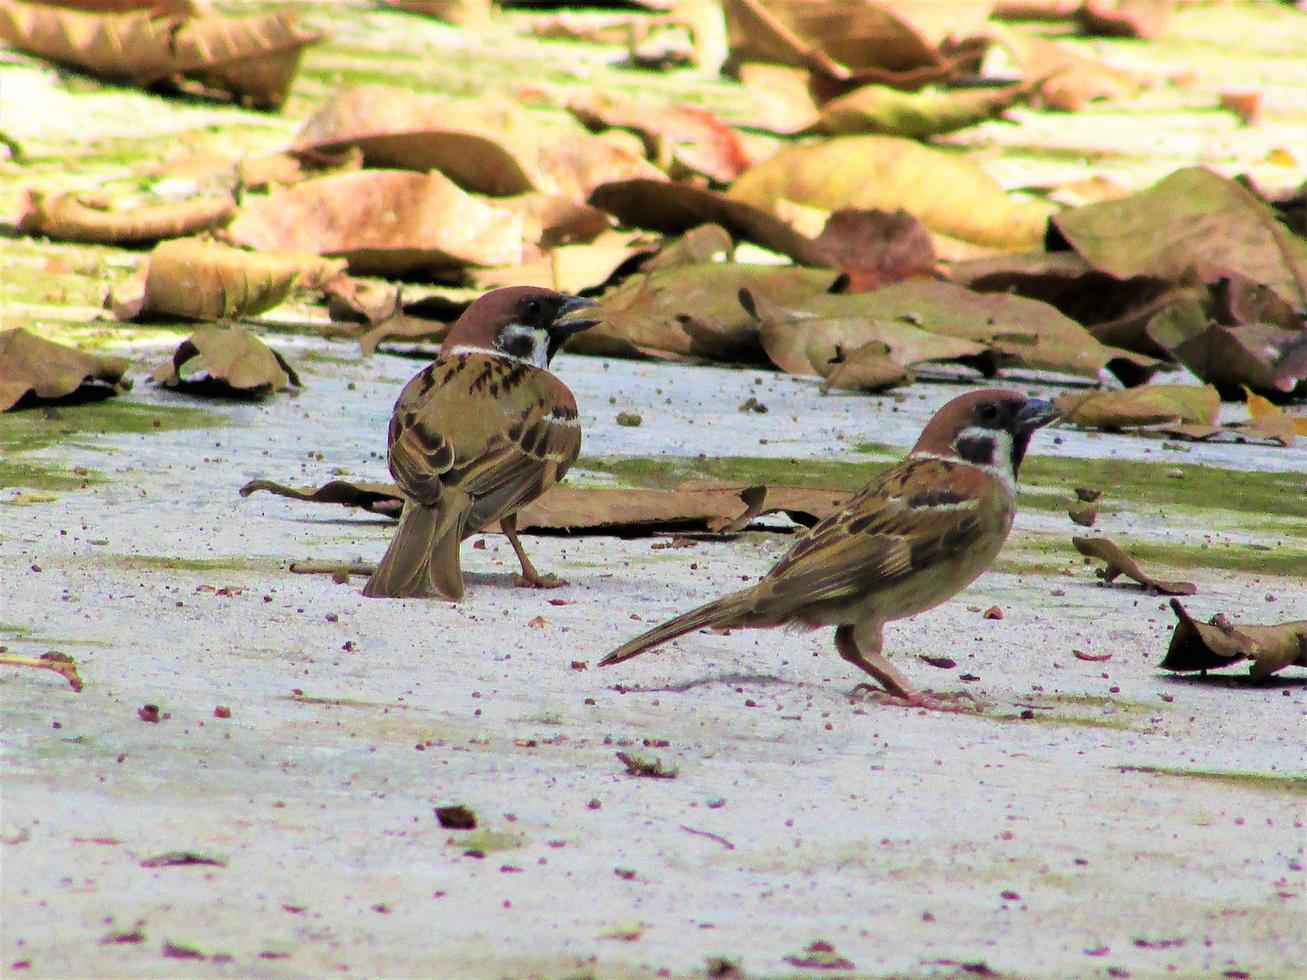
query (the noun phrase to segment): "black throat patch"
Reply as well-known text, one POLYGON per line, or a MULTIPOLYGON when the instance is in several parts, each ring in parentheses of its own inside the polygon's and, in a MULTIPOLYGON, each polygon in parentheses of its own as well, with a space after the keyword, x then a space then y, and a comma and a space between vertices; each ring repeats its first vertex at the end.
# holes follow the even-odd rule
POLYGON ((992 466, 995 462, 994 458, 996 445, 994 438, 990 436, 980 435, 970 435, 960 438, 955 444, 955 448, 959 456, 968 462, 979 465, 992 466))

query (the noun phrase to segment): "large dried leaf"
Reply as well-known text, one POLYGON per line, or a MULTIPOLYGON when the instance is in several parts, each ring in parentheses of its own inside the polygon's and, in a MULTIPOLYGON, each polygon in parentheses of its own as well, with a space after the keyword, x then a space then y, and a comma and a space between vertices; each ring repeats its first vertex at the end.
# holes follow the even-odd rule
POLYGON ((386 6, 412 13, 428 16, 461 26, 472 27, 484 25, 489 21, 492 0, 383 0, 386 6))
POLYGON ((574 294, 598 288, 608 282, 614 274, 634 257, 649 251, 649 246, 640 244, 636 236, 628 233, 611 232, 590 243, 563 245, 552 249, 536 260, 516 265, 484 270, 472 270, 468 275, 474 287, 484 290, 513 285, 546 285, 561 292, 574 294))
POLYGON ((834 389, 870 391, 874 392, 912 383, 915 377, 908 370, 891 357, 889 347, 885 344, 873 341, 845 355, 841 350, 839 358, 831 363, 821 390, 824 395, 834 389))
POLYGON ((1054 224, 1066 241, 1094 267, 1120 278, 1143 275, 1175 280, 1194 273, 1206 283, 1231 273, 1265 286, 1296 309, 1307 309, 1307 241, 1291 233, 1268 206, 1239 184, 1201 167, 1178 170, 1152 187, 1123 199, 1085 206, 1055 215, 1054 224))
POLYGON ((812 132, 831 135, 880 134, 920 139, 960 130, 999 116, 1008 109, 1028 101, 1035 88, 1034 83, 1021 83, 1000 88, 948 89, 931 88, 910 94, 889 86, 875 85, 858 88, 827 103, 822 107, 818 118, 810 127, 812 132))
MULTIPOLYGON (((760 342, 774 365, 792 374, 830 376, 839 362, 850 360, 856 352, 863 351, 854 364, 843 369, 848 379, 852 370, 877 369, 873 356, 877 347, 901 369, 923 362, 975 357, 989 350, 985 344, 955 337, 933 334, 900 318, 867 312, 868 304, 843 296, 812 295, 799 297, 798 303, 786 303, 765 295, 745 293, 739 299, 758 320, 760 342)), ((888 375, 889 366, 882 364, 878 367, 888 375)))
POLYGON ((770 211, 716 192, 687 185, 637 179, 611 183, 598 187, 590 197, 590 204, 613 214, 624 224, 658 231, 668 234, 678 234, 705 223, 717 223, 736 236, 788 256, 801 265, 821 266, 828 262, 825 251, 770 211))
POLYGON ((996 28, 992 29, 996 38, 1011 54, 1025 79, 1038 82, 1039 100, 1049 109, 1073 112, 1082 110, 1090 101, 1132 98, 1142 87, 1139 78, 1133 73, 1112 67, 1082 55, 1066 45, 1019 31, 996 28))
POLYGON ((132 383, 123 378, 129 362, 123 358, 92 355, 67 346, 48 341, 22 328, 0 331, 0 411, 9 411, 31 400, 50 401, 72 397, 82 400, 92 400, 122 393, 130 389, 132 383))
POLYGON ((206 327, 197 331, 179 345, 172 357, 153 371, 152 380, 161 385, 198 394, 225 396, 261 397, 291 386, 300 387, 300 379, 284 358, 242 327, 206 327))
POLYGON ((1062 412, 1062 422, 1093 429, 1115 430, 1176 423, 1204 425, 1215 425, 1220 411, 1220 398, 1215 386, 1155 385, 1123 390, 1068 394, 1054 400, 1062 412))
POLYGON ((416 171, 438 170, 467 190, 494 195, 520 194, 539 187, 538 160, 539 128, 527 111, 517 104, 501 99, 456 100, 387 86, 371 85, 339 91, 304 124, 291 151, 301 156, 335 155, 349 146, 361 149, 366 166, 399 168, 416 171))
POLYGON ((1264 397, 1257 395, 1245 386, 1246 403, 1250 414, 1249 428, 1258 434, 1274 439, 1287 447, 1292 445, 1297 436, 1307 436, 1307 417, 1290 415, 1264 397))
POLYGON ((1167 595, 1192 595, 1198 591, 1194 584, 1188 582, 1159 580, 1145 573, 1134 559, 1130 558, 1118 545, 1106 538, 1073 537, 1072 541, 1077 550, 1087 557, 1100 559, 1106 563, 1106 568, 1099 571, 1099 575, 1107 584, 1123 574, 1141 585, 1151 593, 1167 595))
POLYGON ((728 192, 728 198, 774 213, 781 201, 791 201, 831 211, 846 209, 907 210, 934 232, 989 247, 1018 250, 1040 244, 1052 207, 1042 202, 1022 201, 1008 196, 990 176, 970 160, 904 139, 879 136, 838 137, 818 144, 788 149, 746 171, 728 192))
MULTIPOLYGON (((787 486, 746 486, 734 484, 689 483, 675 489, 611 488, 579 488, 557 485, 518 512, 519 531, 555 531, 626 536, 684 532, 737 532, 761 514, 784 513, 800 524, 811 525, 844 504, 851 495, 846 491, 787 486)), ((404 498, 393 484, 332 481, 318 488, 296 489, 265 480, 255 480, 240 488, 241 497, 259 491, 309 502, 339 504, 397 518, 404 498)))
POLYGON ((665 173, 634 150, 617 140, 581 132, 547 143, 540 148, 538 164, 542 181, 549 192, 584 202, 597 187, 611 182, 638 179, 661 182, 669 180, 665 173))
POLYGON ((260 249, 308 252, 345 258, 355 274, 401 275, 447 271, 470 265, 498 266, 522 262, 527 225, 524 216, 469 195, 439 172, 424 174, 401 171, 364 171, 320 177, 248 202, 227 231, 234 242, 260 249))
POLYGON ((73 194, 48 195, 38 191, 29 191, 17 225, 20 230, 33 235, 43 235, 55 240, 96 243, 135 244, 185 236, 225 225, 236 214, 236 204, 229 195, 193 198, 182 202, 141 205, 120 210, 85 202, 73 194))
POLYGON ((667 169, 699 174, 722 183, 730 183, 754 162, 738 132, 709 111, 700 107, 683 104, 667 108, 624 103, 597 91, 570 100, 567 107, 580 120, 591 128, 617 127, 634 130, 645 140, 648 155, 667 169))
POLYGON ((978 36, 992 6, 992 0, 727 0, 724 5, 733 60, 771 62, 800 66, 838 80, 858 77, 866 68, 905 72, 923 68, 937 68, 949 60, 942 48, 978 36))
POLYGON ((673 267, 634 275, 602 296, 590 312, 599 322, 573 339, 570 348, 580 352, 620 356, 643 355, 677 359, 695 358, 736 362, 758 362, 764 357, 755 321, 736 299, 741 289, 783 304, 829 289, 838 275, 830 271, 730 263, 707 263, 673 267))
POLYGON ((1176 598, 1170 604, 1178 620, 1165 656, 1159 667, 1178 672, 1218 669, 1251 659, 1250 674, 1253 680, 1261 680, 1286 667, 1294 665, 1307 667, 1307 620, 1270 625, 1235 624, 1222 614, 1216 615, 1206 624, 1194 620, 1176 598))
POLYGON ((152 11, 117 14, 91 14, 17 0, 0 0, 0 38, 19 48, 114 81, 144 86, 182 77, 231 94, 236 99, 261 108, 280 108, 296 72, 303 47, 320 39, 322 35, 301 33, 295 26, 296 12, 284 11, 238 18, 207 14, 196 16, 157 15, 152 11))
POLYGON ((1076 12, 1077 23, 1085 33, 1114 37, 1124 37, 1150 39, 1160 36, 1170 22, 1175 10, 1175 0, 1085 0, 1076 12))
POLYGON ((1148 322, 1148 335, 1200 378, 1231 393, 1244 385, 1263 391, 1289 395, 1301 388, 1307 379, 1307 330, 1291 330, 1260 324, 1236 327, 1215 324, 1200 315, 1197 319, 1187 304, 1176 304, 1159 313, 1148 322))
POLYGON ((233 319, 256 315, 281 303, 296 288, 317 288, 344 272, 347 263, 307 254, 253 253, 212 241, 190 239, 163 242, 152 251, 143 268, 111 291, 106 303, 120 321, 152 314, 203 320, 233 319))
POLYGON ((749 108, 738 114, 729 117, 737 124, 784 135, 796 134, 812 126, 819 116, 819 111, 810 89, 810 75, 807 70, 784 65, 751 62, 737 66, 737 73, 750 102, 749 108))

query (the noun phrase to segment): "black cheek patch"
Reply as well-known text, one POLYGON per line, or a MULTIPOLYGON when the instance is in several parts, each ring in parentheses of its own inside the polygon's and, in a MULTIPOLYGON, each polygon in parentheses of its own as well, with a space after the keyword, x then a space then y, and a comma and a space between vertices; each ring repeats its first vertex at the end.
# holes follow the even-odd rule
POLYGON ((979 465, 994 465, 995 442, 992 437, 980 436, 969 436, 958 440, 956 444, 956 449, 960 457, 968 462, 979 465))

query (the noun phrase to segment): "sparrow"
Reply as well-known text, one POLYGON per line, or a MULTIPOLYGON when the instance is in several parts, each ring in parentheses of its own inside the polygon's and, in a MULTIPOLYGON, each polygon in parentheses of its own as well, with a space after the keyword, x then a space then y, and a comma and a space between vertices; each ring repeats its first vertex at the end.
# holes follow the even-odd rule
POLYGON ((882 654, 883 624, 934 608, 967 586, 991 564, 1008 535, 1015 517, 1015 478, 1034 430, 1058 418, 1059 410, 1050 403, 1003 389, 983 389, 958 396, 936 411, 908 456, 872 481, 796 543, 757 584, 687 612, 627 642, 599 661, 601 666, 613 665, 698 628, 785 627, 804 629, 835 625, 835 646, 840 656, 879 682, 884 701, 936 710, 958 710, 957 704, 918 690, 882 654))
POLYGON ((457 602, 464 593, 459 551, 462 540, 497 521, 516 554, 523 572, 513 580, 520 586, 549 587, 565 584, 555 576, 539 574, 527 556, 516 534, 516 512, 558 482, 577 458, 582 436, 573 393, 548 367, 567 337, 596 323, 576 313, 593 304, 588 300, 537 287, 506 287, 486 293, 471 304, 450 329, 437 359, 409 380, 395 404, 388 432, 388 467, 405 499, 398 527, 380 564, 363 589, 365 597, 399 597, 437 595, 457 602))

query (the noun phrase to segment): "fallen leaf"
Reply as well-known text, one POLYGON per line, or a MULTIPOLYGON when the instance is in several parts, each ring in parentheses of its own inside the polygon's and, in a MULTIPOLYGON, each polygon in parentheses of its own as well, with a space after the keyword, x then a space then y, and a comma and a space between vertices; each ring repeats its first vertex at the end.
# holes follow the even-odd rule
POLYGON ((442 20, 455 25, 467 27, 478 27, 488 22, 492 5, 491 0, 383 0, 385 6, 442 20))
POLYGON ((49 651, 38 657, 31 657, 8 653, 0 647, 0 665, 5 665, 54 671, 64 677, 75 692, 81 692, 84 685, 79 673, 78 666, 74 658, 57 651, 49 651))
POLYGON ((270 481, 258 479, 248 482, 238 490, 240 497, 247 497, 256 492, 261 491, 308 502, 339 504, 389 516, 398 519, 403 505, 403 497, 395 484, 381 483, 352 482, 341 480, 333 480, 316 489, 300 490, 270 481))
POLYGON ((202 865, 225 867, 227 863, 221 859, 191 851, 170 851, 144 859, 139 862, 141 867, 150 868, 202 865))
POLYGON ((216 89, 257 108, 276 109, 284 102, 304 47, 321 39, 323 35, 298 31, 294 10, 236 18, 207 13, 191 16, 146 11, 94 14, 16 0, 0 0, 0 40, 49 60, 73 66, 108 80, 146 87, 183 77, 208 89, 216 89))
POLYGON ((819 111, 810 89, 810 75, 807 70, 790 66, 757 62, 749 62, 738 66, 736 70, 741 84, 749 100, 749 107, 729 117, 738 124, 784 135, 796 134, 812 125, 818 119, 819 111))
POLYGON ((571 350, 609 356, 641 355, 675 359, 695 358, 733 362, 759 362, 764 356, 756 323, 736 299, 741 289, 778 302, 790 302, 829 289, 837 279, 835 271, 716 262, 672 267, 634 275, 601 296, 589 313, 597 319, 597 325, 573 338, 571 350))
POLYGON ((624 764, 627 774, 639 777, 668 779, 675 778, 678 774, 678 768, 664 766, 660 759, 655 758, 651 760, 623 752, 616 752, 616 757, 624 764))
POLYGON ((1286 446, 1292 445, 1297 435, 1307 436, 1307 417, 1289 415, 1264 397, 1256 394, 1245 386, 1246 403, 1251 419, 1249 426, 1252 430, 1275 440, 1286 446))
POLYGON ((126 392, 132 384, 123 378, 129 363, 125 358, 93 355, 46 340, 23 328, 0 331, 0 410, 8 411, 41 401, 54 401, 68 398, 81 401, 97 400, 126 392))
POLYGON ((728 185, 754 162, 739 133, 708 110, 697 106, 682 104, 669 107, 650 105, 624 104, 601 92, 591 92, 568 101, 567 109, 590 128, 617 127, 635 130, 644 139, 648 156, 677 176, 678 172, 699 174, 728 185))
POLYGON ((280 304, 296 287, 317 288, 344 272, 347 263, 309 254, 249 252, 216 242, 194 239, 161 242, 150 254, 142 269, 112 289, 105 303, 119 320, 131 320, 151 314, 204 320, 235 319, 256 315, 280 304))
POLYGON ((50 195, 37 191, 29 191, 17 223, 19 230, 32 235, 43 235, 55 240, 93 243, 136 244, 189 235, 225 225, 236 213, 236 202, 228 195, 217 197, 199 197, 180 202, 143 205, 118 210, 83 202, 77 195, 69 193, 50 195))
POLYGON ((1068 516, 1072 522, 1078 525, 1086 527, 1092 527, 1096 522, 1097 516, 1097 512, 1096 508, 1086 505, 1077 505, 1068 509, 1068 516))
POLYGON ((469 270, 468 277, 473 287, 484 291, 509 285, 546 285, 563 293, 574 294, 591 291, 605 285, 634 258, 649 251, 636 234, 610 232, 589 243, 557 246, 544 253, 536 260, 504 267, 469 270))
POLYGON ((1021 83, 998 88, 950 89, 927 88, 912 94, 888 86, 874 85, 858 88, 823 105, 817 119, 808 127, 811 132, 830 135, 877 134, 922 139, 967 128, 996 117, 1011 107, 1027 102, 1036 88, 1036 83, 1021 83))
POLYGON ((227 231, 235 243, 262 250, 306 252, 346 258, 353 273, 395 276, 456 270, 468 265, 499 266, 522 262, 526 241, 533 239, 524 216, 468 194, 436 170, 426 174, 404 171, 367 170, 315 178, 246 203, 227 231))
POLYGON ((1009 197, 992 177, 971 160, 905 139, 883 136, 845 136, 810 145, 789 148, 747 170, 726 193, 728 198, 774 214, 780 201, 785 200, 833 211, 844 209, 907 210, 933 232, 993 248, 1016 250, 1038 246, 1054 207, 1042 202, 1022 201, 1009 197))
POLYGON ((1246 659, 1251 660, 1250 674, 1253 680, 1261 680, 1286 667, 1294 665, 1307 667, 1307 620, 1272 625, 1233 624, 1223 615, 1214 616, 1208 625, 1195 621, 1177 599, 1171 599, 1171 607, 1178 619, 1165 657, 1159 666, 1164 669, 1180 672, 1216 669, 1234 664, 1246 659))
POLYGON ((832 390, 857 390, 875 392, 912 383, 915 379, 910 371, 891 357, 888 346, 876 341, 872 341, 846 354, 837 347, 837 356, 829 362, 824 380, 819 389, 823 395, 832 390))
POLYGON ((1283 394, 1294 394, 1307 380, 1307 332, 1259 324, 1237 327, 1208 323, 1177 342, 1165 326, 1166 310, 1149 322, 1148 331, 1164 345, 1174 358, 1198 376, 1233 394, 1242 386, 1283 394))
POLYGON ((836 211, 829 216, 824 228, 814 241, 827 260, 824 264, 838 269, 848 277, 847 292, 867 292, 908 278, 933 278, 936 256, 930 234, 924 225, 902 209, 892 213, 876 210, 861 211, 849 210, 836 211))
POLYGON ((1104 662, 1108 661, 1112 658, 1112 654, 1092 654, 1074 648, 1072 651, 1074 658, 1088 662, 1104 662))
POLYGON ((1215 387, 1187 385, 1152 385, 1123 390, 1070 394, 1056 398, 1055 402, 1062 412, 1062 423, 1088 428, 1111 430, 1134 428, 1163 424, 1184 424, 1215 425, 1220 409, 1220 398, 1215 387))
POLYGON ((461 804, 436 807, 434 811, 440 827, 448 829, 475 829, 477 825, 477 818, 475 812, 470 808, 461 804))
POLYGON ((1120 547, 1109 539, 1100 537, 1095 538, 1073 537, 1071 542, 1082 555, 1103 560, 1108 567, 1097 572, 1103 580, 1109 583, 1122 574, 1142 585, 1151 593, 1167 595, 1192 595, 1198 591, 1194 583, 1158 580, 1144 573, 1137 563, 1123 552, 1120 547))
POLYGON ((996 26, 992 30, 995 40, 1009 51, 1025 79, 1040 79, 1038 85, 1039 99, 1046 108, 1070 112, 1082 111, 1092 101, 1126 99, 1135 96, 1142 87, 1139 77, 1132 72, 1115 68, 1083 55, 1070 47, 1042 37, 996 26))
POLYGON ((818 940, 809 944, 802 953, 787 955, 784 960, 793 965, 808 969, 855 970, 855 964, 837 953, 832 944, 823 940, 818 940))
POLYGON ((241 326, 220 327, 201 328, 180 344, 172 357, 153 371, 152 380, 161 385, 197 394, 216 396, 264 397, 289 386, 300 387, 299 378, 284 358, 241 326))
POLYGON ((1240 184, 1201 167, 1180 169, 1146 190, 1121 199, 1068 210, 1053 217, 1053 224, 1068 244, 1095 268, 1121 279, 1142 275, 1175 281, 1195 273, 1206 283, 1233 274, 1269 288, 1287 303, 1299 309, 1307 307, 1307 243, 1283 226, 1269 207, 1240 184))
POLYGON ((811 240, 770 211, 710 190, 660 181, 634 179, 605 184, 595 189, 588 202, 614 215, 624 224, 671 234, 679 234, 706 223, 714 223, 728 230, 733 236, 751 241, 765 248, 788 256, 800 265, 821 266, 827 262, 826 253, 811 240))
POLYGON ((1151 39, 1161 36, 1175 12, 1175 0, 1083 0, 1075 15, 1076 22, 1085 33, 1113 37, 1151 39))

